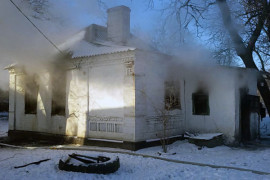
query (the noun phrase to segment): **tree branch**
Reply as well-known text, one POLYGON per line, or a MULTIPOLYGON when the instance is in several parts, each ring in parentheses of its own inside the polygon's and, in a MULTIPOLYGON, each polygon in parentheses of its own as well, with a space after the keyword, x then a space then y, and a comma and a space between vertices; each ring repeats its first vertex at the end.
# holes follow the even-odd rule
MULTIPOLYGON (((253 68, 258 70, 258 69, 253 59, 252 55, 252 51, 248 51, 242 39, 234 25, 231 18, 231 14, 227 3, 226 0, 216 0, 222 15, 223 20, 224 24, 228 31, 233 42, 238 56, 240 56, 244 63, 247 68, 253 68)), ((255 40, 254 38, 253 40, 255 40)), ((254 37, 255 39, 255 36, 254 37)))
POLYGON ((257 55, 260 61, 262 68, 263 71, 267 71, 265 69, 264 62, 259 52, 255 49, 254 51, 257 55))
POLYGON ((252 52, 254 50, 255 44, 257 40, 260 35, 266 19, 267 13, 267 1, 265 0, 264 0, 263 4, 264 2, 263 10, 261 14, 260 16, 259 14, 258 22, 255 29, 252 34, 248 43, 247 51, 250 52, 252 52))
MULTIPOLYGON (((237 54, 240 56, 244 62, 244 63, 247 67, 250 63, 248 62, 244 59, 242 57, 245 57, 246 55, 247 50, 241 37, 238 33, 238 32, 235 27, 233 23, 231 18, 231 14, 227 3, 226 0, 216 0, 222 15, 223 21, 224 24, 227 29, 234 44, 237 54)), ((253 65, 252 63, 252 66, 256 66, 255 64, 253 65)))

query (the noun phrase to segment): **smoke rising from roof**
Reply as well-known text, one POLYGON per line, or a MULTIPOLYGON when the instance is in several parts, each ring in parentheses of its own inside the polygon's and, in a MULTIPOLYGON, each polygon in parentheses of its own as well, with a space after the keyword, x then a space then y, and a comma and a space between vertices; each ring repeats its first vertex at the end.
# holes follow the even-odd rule
MULTIPOLYGON (((59 53, 31 24, 9 1, 1 2, 0 11, 0 65, 1 69, 10 64, 16 62, 24 63, 31 71, 39 71, 39 67, 43 67, 46 63, 54 60, 59 53)), ((85 27, 93 23, 105 25, 107 20, 105 11, 101 8, 97 0, 89 1, 82 0, 70 1, 60 0, 56 1, 52 0, 46 0, 46 5, 43 13, 45 14, 33 12, 33 8, 29 2, 33 2, 36 0, 13 0, 22 10, 52 42, 58 46, 64 42, 85 27)), ((198 47, 194 48, 194 41, 190 41, 190 48, 186 49, 180 52, 178 48, 171 54, 175 54, 190 64, 194 64, 199 63, 193 59, 198 59, 202 64, 210 59, 206 58, 202 59, 194 49, 198 52, 198 47), (198 57, 193 57, 197 54, 198 57)), ((137 5, 131 8, 131 29, 134 29, 134 23, 139 28, 141 28, 135 21, 140 22, 145 22, 147 18, 145 16, 142 12, 147 10, 141 5, 145 5, 145 2, 139 2, 140 6, 137 5)), ((110 7, 117 5, 124 4, 129 6, 133 2, 120 1, 105 1, 107 6, 110 7)), ((2 77, 0 81, 0 85, 7 87, 8 72, 4 71, 0 71, 2 77)), ((155 20, 153 19, 148 20, 148 27, 141 27, 143 31, 156 23, 155 20)), ((151 37, 147 37, 139 35, 139 39, 151 41, 151 37)), ((145 45, 145 43, 133 42, 139 46, 145 45)), ((154 16, 148 16, 148 18, 153 18, 154 16)), ((172 44, 170 40, 167 44, 172 44)), ((188 37, 186 33, 184 37, 188 37)))
MULTIPOLYGON (((44 37, 42 35, 19 11, 10 1, 2 1, 0 8, 0 60, 1 58, 0 65, 1 71, 0 87, 7 89, 8 85, 8 72, 3 70, 6 66, 15 62, 24 64, 31 70, 36 71, 46 63, 54 60, 59 51, 44 37)), ((67 2, 63 0, 56 1, 52 0, 44 1, 46 6, 44 6, 41 14, 32 10, 36 8, 33 0, 29 1, 14 0, 14 2, 31 21, 56 45, 60 44, 73 34, 91 23, 91 21, 102 21, 104 13, 99 7, 98 1, 88 1, 80 0, 67 2)))

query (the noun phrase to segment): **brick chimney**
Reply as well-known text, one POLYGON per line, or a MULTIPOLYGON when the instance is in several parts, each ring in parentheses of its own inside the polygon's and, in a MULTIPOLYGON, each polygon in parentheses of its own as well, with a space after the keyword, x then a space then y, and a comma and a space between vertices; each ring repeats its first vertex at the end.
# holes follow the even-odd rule
POLYGON ((130 35, 130 8, 129 8, 125 6, 116 6, 118 7, 114 7, 107 10, 108 17, 107 26, 107 39, 122 45, 126 43, 130 35))

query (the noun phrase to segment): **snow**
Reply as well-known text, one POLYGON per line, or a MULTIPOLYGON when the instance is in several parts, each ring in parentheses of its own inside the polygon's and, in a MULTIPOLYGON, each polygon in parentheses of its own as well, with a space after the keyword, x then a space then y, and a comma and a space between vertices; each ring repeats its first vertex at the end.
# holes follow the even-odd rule
POLYGON ((264 118, 263 119, 263 120, 260 124, 260 130, 261 138, 269 138, 270 140, 270 118, 268 117, 264 118))
POLYGON ((122 143, 124 142, 119 140, 105 139, 91 138, 87 138, 88 140, 99 141, 111 142, 118 143, 122 143))
MULTIPOLYGON (((269 167, 270 161, 270 147, 258 147, 254 145, 248 148, 220 146, 213 148, 205 148, 199 149, 196 145, 188 143, 185 139, 185 141, 178 141, 168 146, 168 153, 162 153, 162 148, 159 146, 139 150, 135 152, 131 151, 112 148, 107 148, 87 146, 64 145, 54 146, 50 149, 42 148, 35 148, 23 149, 7 147, 0 147, 0 176, 2 180, 17 179, 42 179, 121 179, 270 179, 270 175, 261 175, 249 172, 223 168, 215 168, 164 161, 156 159, 126 154, 121 154, 130 152, 140 154, 146 154, 169 159, 208 164, 212 165, 225 166, 249 169, 270 173, 269 167), (58 163, 60 159, 65 159, 72 153, 81 154, 91 156, 105 156, 114 157, 118 156, 120 160, 120 167, 118 171, 112 174, 104 175, 79 173, 62 171, 58 169, 58 163), (13 169, 15 167, 44 159, 52 159, 37 165, 31 165, 23 168, 13 169), (118 153, 98 152, 99 148, 105 151, 116 151, 118 153), (67 148, 64 150, 57 150, 57 148, 67 148), (95 151, 88 151, 91 149, 95 151)), ((0 120, 0 131, 6 131, 8 125, 7 120, 0 120)), ((261 125, 266 124, 270 127, 269 118, 265 118, 261 125)), ((268 134, 269 127, 266 132, 268 134)))
POLYGON ((213 148, 207 148, 205 147, 200 150, 197 146, 186 141, 178 141, 168 146, 168 153, 159 153, 163 151, 160 146, 144 149, 137 151, 140 153, 152 155, 156 155, 161 154, 161 157, 166 157, 166 158, 192 162, 205 163, 215 165, 219 165, 237 167, 246 168, 261 171, 269 172, 270 156, 270 148, 266 149, 262 148, 257 148, 252 149, 228 147, 226 146, 220 146, 213 148))
POLYGON ((83 37, 83 33, 85 33, 86 32, 81 31, 83 32, 78 33, 78 37, 76 36, 70 41, 65 43, 61 45, 61 49, 65 49, 72 54, 72 58, 87 57, 95 56, 99 55, 116 53, 119 52, 125 52, 131 50, 135 50, 135 48, 133 47, 124 46, 120 46, 108 41, 96 41, 92 43, 85 41, 87 40, 81 39, 83 37))
POLYGON ((217 137, 223 135, 223 133, 206 133, 202 134, 198 134, 194 135, 192 133, 189 137, 189 138, 194 139, 206 140, 210 140, 214 138, 215 137, 217 137))
MULTIPOLYGON (((270 176, 256 174, 249 172, 244 172, 235 170, 223 169, 218 169, 207 167, 180 164, 153 159, 117 153, 113 155, 120 157, 120 167, 118 171, 112 174, 107 175, 89 174, 62 171, 58 169, 58 163, 59 159, 64 158, 72 152, 65 150, 46 150, 42 149, 28 150, 2 148, 0 151, 0 169, 1 167, 0 175, 2 180, 11 179, 27 179, 31 180, 40 179, 268 179, 270 176), (52 160, 44 162, 39 165, 31 165, 24 168, 14 169, 14 166, 18 166, 48 158, 52 160)), ((78 153, 91 156, 100 155, 101 153, 82 151, 74 151, 78 153)), ((112 154, 102 153, 103 156, 110 155, 112 154)))
POLYGON ((0 117, 8 117, 8 112, 0 112, 0 117))
MULTIPOLYGON (((149 139, 145 141, 147 142, 151 142, 160 141, 162 139, 158 138, 154 138, 156 139, 149 139)), ((182 137, 182 135, 177 135, 175 136, 171 136, 167 138, 175 138, 182 137)))
MULTIPOLYGON (((87 166, 90 164, 83 163, 83 162, 73 158, 69 158, 68 162, 67 159, 68 159, 67 157, 64 159, 60 159, 64 162, 69 165, 83 166, 87 166)), ((98 164, 98 165, 112 163, 112 162, 117 160, 117 158, 119 157, 115 156, 109 155, 111 156, 105 156, 111 158, 107 161, 103 162, 100 161, 98 164)), ((78 157, 85 160, 92 160, 93 162, 97 162, 97 161, 92 159, 83 157, 78 157)), ((95 156, 91 156, 91 157, 98 158, 100 156, 102 156, 102 154, 101 154, 96 155, 95 153, 95 156)), ((97 163, 93 164, 96 165, 97 165, 97 163)))

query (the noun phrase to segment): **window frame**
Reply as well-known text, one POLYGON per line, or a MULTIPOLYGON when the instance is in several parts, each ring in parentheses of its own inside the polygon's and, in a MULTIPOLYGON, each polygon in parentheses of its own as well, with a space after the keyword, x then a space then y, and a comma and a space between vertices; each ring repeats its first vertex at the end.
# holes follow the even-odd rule
POLYGON ((198 93, 193 93, 192 96, 192 109, 193 115, 210 115, 209 99, 209 95, 208 93, 196 92, 198 93), (205 109, 199 110, 197 109, 201 107, 196 107, 200 105, 205 105, 206 107, 205 109), (200 103, 197 101, 206 101, 204 102, 200 102, 200 103), (199 98, 201 99, 198 99, 199 98), (196 101, 198 102, 195 102, 196 101))
POLYGON ((178 109, 181 110, 181 106, 180 89, 180 82, 176 81, 166 81, 164 84, 164 109, 169 111, 172 110, 178 109), (170 100, 172 95, 173 99, 173 103, 172 107, 170 107, 166 104, 171 104, 170 100))
POLYGON ((66 116, 66 97, 67 93, 66 90, 67 84, 66 79, 67 81, 66 72, 62 72, 64 73, 58 73, 55 75, 51 77, 51 86, 52 84, 51 92, 52 90, 51 99, 51 116, 66 116), (61 101, 59 104, 59 98, 60 100, 61 101), (61 89, 61 90, 58 89, 62 88, 61 89), (58 99, 58 100, 54 100, 57 99, 58 99))
POLYGON ((36 81, 35 78, 35 76, 28 76, 28 74, 25 78, 25 85, 24 102, 25 106, 24 109, 24 113, 27 114, 33 114, 33 115, 37 114, 37 102, 38 98, 39 86, 36 81))

